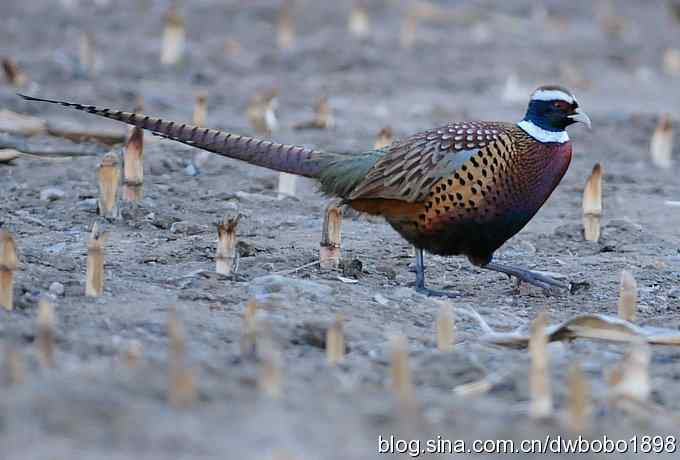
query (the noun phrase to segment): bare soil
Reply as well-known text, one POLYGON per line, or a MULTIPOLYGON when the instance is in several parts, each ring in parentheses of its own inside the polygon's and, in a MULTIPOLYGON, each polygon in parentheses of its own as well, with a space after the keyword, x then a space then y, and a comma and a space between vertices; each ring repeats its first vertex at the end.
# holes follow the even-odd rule
MULTIPOLYGON (((630 414, 608 405, 605 373, 623 357, 626 345, 583 340, 551 345, 551 370, 558 416, 539 423, 528 418, 528 350, 510 349, 482 343, 480 326, 468 317, 458 317, 455 351, 438 353, 433 339, 438 303, 413 292, 410 249, 385 223, 347 215, 342 227, 344 265, 362 268, 343 275, 359 281, 352 285, 337 280, 343 272, 303 266, 317 259, 325 200, 308 181, 300 181, 297 196, 276 200, 277 174, 224 158, 212 157, 195 177, 186 173, 195 152, 189 147, 147 137, 145 199, 138 205, 125 205, 122 220, 107 224, 105 295, 95 300, 84 296, 86 247, 90 226, 98 219, 91 202, 97 195, 96 167, 106 148, 93 143, 79 144, 49 136, 21 137, 0 132, 0 144, 91 153, 61 162, 24 157, 0 168, 0 225, 17 236, 21 265, 16 277, 17 309, 0 312, 0 350, 16 347, 26 362, 25 382, 0 390, 0 459, 98 459, 239 458, 352 459, 377 458, 378 435, 425 439, 542 439, 547 435, 570 435, 563 421, 567 368, 578 359, 591 384, 594 420, 588 436, 626 439, 636 434, 679 434, 678 424, 665 413, 679 414, 680 349, 654 346, 650 367, 653 401, 665 410, 659 414, 630 414), (258 363, 241 355, 242 317, 247 300, 258 295, 283 359, 283 390, 278 400, 257 389, 258 363), (167 314, 173 305, 186 329, 188 358, 196 380, 199 400, 189 408, 175 409, 167 403, 167 314), (396 333, 407 336, 420 415, 404 416, 389 391, 389 337, 396 333), (234 203, 244 215, 238 228, 241 256, 238 276, 227 278, 214 274, 215 224, 234 203), (56 369, 41 369, 35 344, 37 300, 56 281, 66 288, 56 299, 56 369), (332 370, 326 363, 322 331, 338 312, 344 316, 349 352, 344 363, 332 370), (500 375, 492 390, 475 397, 455 396, 453 387, 500 375), (130 370, 121 357, 134 340, 143 344, 143 363, 130 370), (41 201, 40 192, 54 186, 66 194, 56 201, 41 201), (287 279, 262 279, 274 273, 287 279)), ((559 82, 571 87, 593 120, 593 130, 571 129, 576 154, 565 179, 533 221, 497 253, 497 261, 564 274, 583 287, 572 294, 549 295, 471 266, 466 259, 427 257, 429 285, 458 292, 455 306, 474 308, 499 331, 525 327, 543 309, 554 323, 580 313, 616 314, 620 272, 629 269, 639 282, 639 323, 680 329, 680 212, 664 202, 680 199, 677 164, 670 170, 657 169, 649 163, 649 140, 660 112, 680 117, 680 84, 661 67, 665 49, 680 44, 680 26, 665 1, 569 2, 439 2, 458 11, 452 20, 420 22, 414 47, 402 50, 399 37, 403 6, 386 0, 370 2, 371 35, 362 42, 347 35, 348 2, 300 0, 295 11, 297 32, 294 50, 276 50, 277 0, 185 2, 188 54, 181 66, 163 67, 158 59, 165 1, 3 0, 1 6, 0 55, 13 57, 30 78, 26 93, 130 110, 143 94, 146 113, 189 122, 196 91, 208 91, 208 125, 252 135, 244 110, 255 92, 278 87, 281 128, 274 139, 342 152, 371 148, 377 131, 389 124, 399 137, 455 119, 519 120, 534 85, 559 82), (604 216, 601 242, 585 243, 581 231, 581 200, 584 181, 597 161, 604 165, 604 216), (297 131, 291 127, 312 117, 314 100, 327 94, 336 120, 333 129, 297 131), (81 33, 92 32, 97 50, 97 74, 89 78, 77 65, 81 33), (224 44, 227 38, 240 42, 240 54, 225 57, 224 44), (506 84, 513 75, 519 88, 506 84)), ((59 126, 125 131, 120 125, 54 107, 21 102, 10 85, 0 85, 0 108, 40 116, 59 126)))

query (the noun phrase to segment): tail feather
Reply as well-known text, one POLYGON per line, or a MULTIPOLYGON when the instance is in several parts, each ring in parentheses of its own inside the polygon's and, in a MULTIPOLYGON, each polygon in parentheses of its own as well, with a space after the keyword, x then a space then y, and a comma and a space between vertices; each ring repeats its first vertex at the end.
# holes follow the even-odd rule
POLYGON ((18 94, 22 99, 60 105, 121 122, 147 130, 166 138, 215 153, 219 155, 240 160, 255 165, 278 171, 319 179, 323 165, 334 155, 303 147, 289 145, 233 134, 218 130, 199 127, 182 123, 178 123, 136 113, 113 110, 63 101, 39 98, 18 94))

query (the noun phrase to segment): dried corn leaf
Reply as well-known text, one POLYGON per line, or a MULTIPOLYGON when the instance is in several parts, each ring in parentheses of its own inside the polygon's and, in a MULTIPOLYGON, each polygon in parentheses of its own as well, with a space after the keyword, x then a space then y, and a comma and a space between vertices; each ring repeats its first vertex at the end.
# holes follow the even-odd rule
MULTIPOLYGON (((674 330, 649 326, 639 326, 619 318, 598 314, 584 314, 576 316, 556 325, 549 325, 546 329, 549 341, 569 340, 579 338, 583 338, 619 342, 633 342, 642 339, 653 345, 680 345, 680 332, 674 330)), ((484 332, 481 339, 487 342, 502 346, 523 348, 529 345, 529 334, 525 331, 516 330, 511 332, 495 332, 478 313, 471 309, 457 309, 458 313, 471 317, 477 321, 484 332)))
POLYGON ((20 156, 20 152, 16 150, 12 149, 1 149, 0 152, 0 163, 9 163, 16 159, 20 156))
POLYGON ((30 136, 34 135, 43 134, 47 131, 47 123, 42 119, 35 117, 21 114, 6 110, 0 110, 0 132, 6 132, 30 136))

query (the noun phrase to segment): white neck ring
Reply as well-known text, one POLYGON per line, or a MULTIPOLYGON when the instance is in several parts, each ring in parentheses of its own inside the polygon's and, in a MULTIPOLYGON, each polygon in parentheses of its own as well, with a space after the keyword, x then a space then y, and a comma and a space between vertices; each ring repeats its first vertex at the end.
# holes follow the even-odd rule
POLYGON ((570 140, 566 130, 558 131, 552 131, 546 130, 536 125, 531 120, 523 120, 518 123, 518 126, 533 138, 542 143, 565 143, 570 140))

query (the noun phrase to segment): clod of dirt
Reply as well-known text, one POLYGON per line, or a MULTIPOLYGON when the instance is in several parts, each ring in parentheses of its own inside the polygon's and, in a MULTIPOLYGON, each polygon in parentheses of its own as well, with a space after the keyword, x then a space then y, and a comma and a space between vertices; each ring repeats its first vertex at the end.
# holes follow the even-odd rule
POLYGON ((389 280, 395 280, 397 275, 397 274, 395 269, 389 266, 384 266, 380 265, 375 267, 375 271, 383 275, 389 280))
MULTIPOLYGON (((326 349, 326 335, 328 328, 332 325, 332 321, 306 321, 295 326, 290 340, 293 345, 307 345, 321 349, 326 349)), ((345 336, 345 353, 348 353, 351 349, 347 342, 347 338, 345 336)))
POLYGON ((251 257, 256 255, 257 253, 262 252, 262 249, 258 248, 252 243, 242 240, 237 241, 237 249, 239 257, 251 257))
POLYGON ((333 292, 333 288, 322 284, 311 281, 284 277, 279 275, 269 275, 253 279, 250 284, 250 291, 251 295, 260 298, 281 297, 286 300, 292 301, 299 297, 304 297, 313 300, 319 300, 331 296, 333 292))
POLYGON ((208 226, 185 221, 180 221, 172 224, 170 228, 170 232, 174 234, 181 234, 190 236, 205 233, 211 230, 208 226))
POLYGON ((63 190, 56 188, 47 188, 42 190, 40 194, 40 201, 50 202, 59 200, 65 197, 65 193, 63 190))
POLYGON ((65 289, 64 285, 62 283, 56 282, 52 282, 49 288, 49 292, 54 295, 56 296, 60 296, 64 295, 65 289))
POLYGON ((356 258, 352 259, 342 259, 340 262, 340 267, 344 276, 350 278, 359 278, 363 273, 363 263, 359 259, 356 258))

